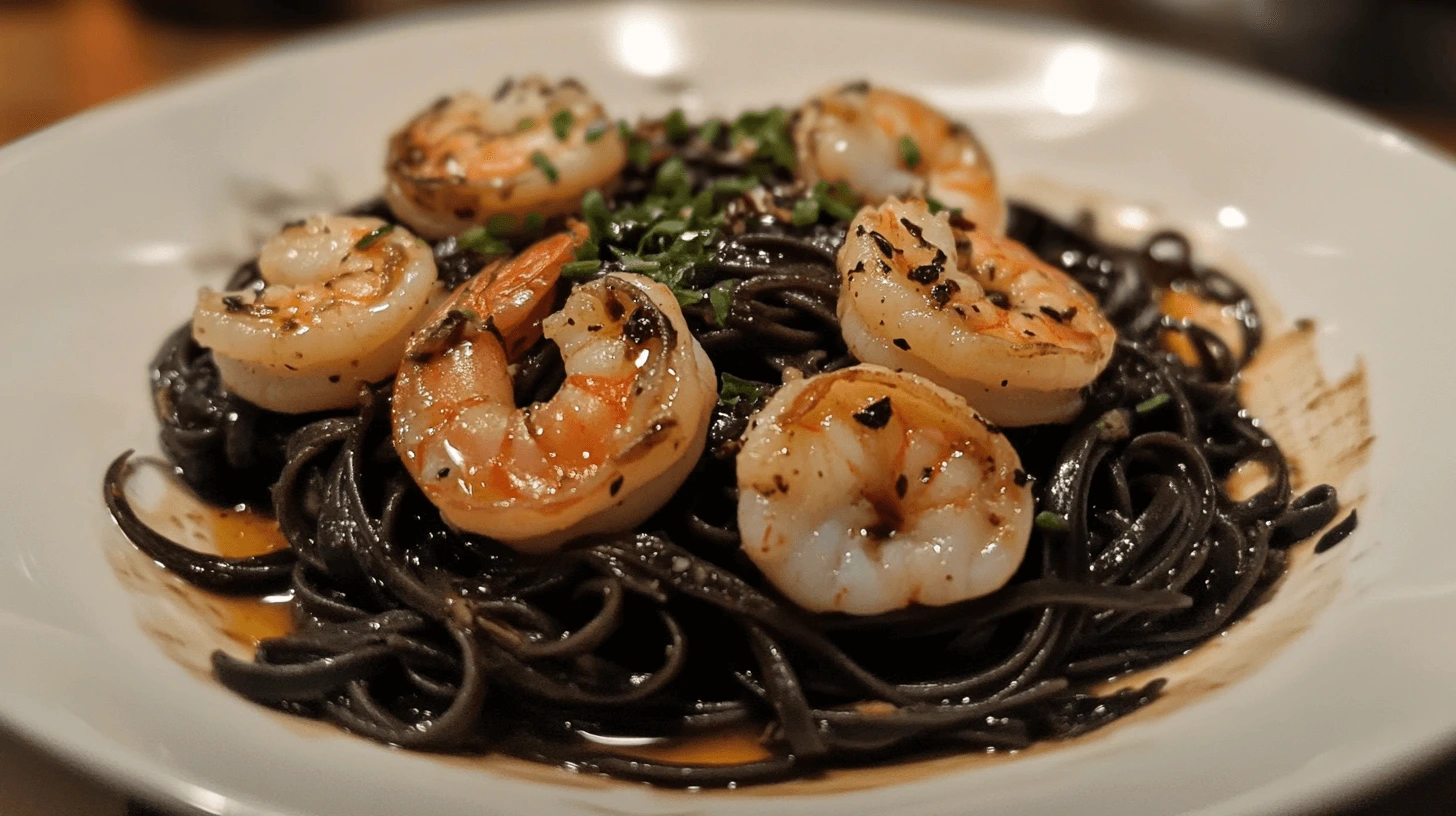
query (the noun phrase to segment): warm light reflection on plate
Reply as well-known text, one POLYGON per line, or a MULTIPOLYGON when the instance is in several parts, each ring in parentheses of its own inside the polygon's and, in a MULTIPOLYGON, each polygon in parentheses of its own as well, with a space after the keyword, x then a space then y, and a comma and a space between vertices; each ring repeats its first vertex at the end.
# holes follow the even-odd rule
POLYGON ((1047 63, 1042 82, 1042 95, 1048 106, 1058 113, 1067 116, 1081 116, 1090 113, 1097 107, 1100 87, 1106 60, 1100 48, 1088 44, 1074 43, 1059 48, 1047 63))
POLYGON ((630 6, 621 10, 612 24, 611 40, 613 57, 622 68, 631 73, 650 78, 664 77, 683 69, 685 62, 685 51, 682 32, 671 17, 657 8, 630 6))

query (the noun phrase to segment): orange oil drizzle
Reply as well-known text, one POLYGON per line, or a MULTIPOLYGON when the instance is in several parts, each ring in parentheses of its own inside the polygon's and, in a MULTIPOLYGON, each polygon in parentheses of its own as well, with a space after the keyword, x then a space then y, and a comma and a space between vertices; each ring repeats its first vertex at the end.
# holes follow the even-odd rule
POLYGON ((677 765, 728 766, 747 764, 771 759, 774 755, 760 740, 761 726, 731 726, 692 737, 677 738, 642 746, 600 746, 607 752, 638 759, 677 765))
MULTIPOLYGON (((210 541, 217 554, 234 559, 274 552, 289 546, 274 518, 241 506, 237 508, 213 509, 205 513, 196 511, 187 513, 188 517, 210 541)), ((250 649, 255 648, 260 641, 285 635, 293 629, 288 600, 285 596, 266 599, 211 596, 210 600, 219 614, 219 629, 229 638, 250 649)))

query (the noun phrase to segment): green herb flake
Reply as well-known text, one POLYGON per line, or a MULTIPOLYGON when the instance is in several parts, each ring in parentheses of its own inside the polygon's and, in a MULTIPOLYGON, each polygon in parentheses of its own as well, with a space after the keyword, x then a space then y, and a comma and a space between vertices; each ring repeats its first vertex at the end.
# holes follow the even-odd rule
POLYGON ((497 213, 488 217, 485 227, 486 232, 492 237, 503 238, 510 236, 516 229, 515 220, 512 215, 504 213, 497 213))
POLYGON ((675 143, 681 143, 687 141, 691 135, 691 130, 681 109, 673 109, 664 120, 664 126, 668 139, 675 143))
POLYGON ((721 401, 730 405, 737 403, 739 399, 747 399, 751 402, 756 402, 762 399, 766 390, 770 388, 769 384, 743 379, 726 372, 721 375, 719 396, 721 401))
POLYGON ((628 160, 639 169, 644 170, 651 164, 651 147, 647 142, 638 140, 633 140, 629 146, 628 151, 628 160))
POLYGON ((915 169, 921 160, 921 154, 919 149, 915 142, 908 136, 902 136, 899 142, 899 147, 901 158, 909 169, 915 169))
POLYGON ((553 114, 550 121, 553 132, 559 141, 565 142, 575 121, 574 114, 568 109, 564 109, 553 114))
POLYGON ((674 156, 667 160, 659 167, 654 180, 654 191, 661 194, 670 196, 686 192, 690 184, 685 163, 680 157, 674 156))
POLYGON ((573 280, 584 280, 595 276, 602 266, 600 260, 579 260, 562 264, 561 273, 563 277, 573 280))
POLYGON ((746 176, 735 179, 720 179, 713 182, 711 189, 717 194, 723 194, 735 196, 740 196, 759 186, 761 182, 756 177, 746 176))
POLYGON ((490 235, 485 227, 475 226, 462 233, 456 240, 458 247, 476 252, 483 255, 500 255, 509 254, 509 247, 505 242, 494 236, 490 235))
POLYGON ((582 213, 593 238, 599 239, 605 235, 609 227, 612 215, 603 195, 599 189, 591 189, 584 194, 582 201, 582 213))
POLYGON ((458 314, 465 319, 473 323, 479 323, 480 319, 479 314, 472 309, 467 308, 457 309, 457 314, 458 314))
POLYGON ((821 180, 812 189, 811 194, 818 203, 821 210, 837 221, 848 221, 854 218, 861 199, 845 184, 837 181, 833 186, 821 180))
POLYGON ((725 327, 731 309, 733 292, 740 282, 736 279, 728 279, 719 282, 709 289, 708 296, 716 324, 721 327, 725 327))
POLYGON ((797 200, 794 204, 791 214, 791 222, 797 226, 807 226, 817 222, 820 214, 820 204, 814 197, 808 197, 797 200))
POLYGON ((1043 530, 1053 532, 1065 532, 1070 530, 1070 526, 1066 518, 1059 514, 1049 511, 1041 511, 1035 517, 1034 522, 1037 527, 1043 530))
POLYGON ((754 146, 754 157, 760 164, 755 170, 759 176, 766 178, 773 176, 776 168, 792 171, 797 163, 792 139, 788 131, 789 115, 786 110, 776 107, 765 111, 750 111, 740 115, 729 130, 730 143, 736 146, 746 140, 751 140, 754 146))
POLYGON ((722 132, 723 124, 721 120, 714 119, 708 121, 701 126, 697 135, 700 141, 710 145, 716 143, 722 132))
POLYGON ((617 125, 620 137, 624 140, 632 140, 634 136, 634 128, 625 120, 618 120, 617 125))
POLYGON ((1141 414, 1149 413, 1159 408, 1169 402, 1171 398, 1167 393, 1159 393, 1148 399, 1141 402, 1135 406, 1136 413, 1141 414))
POLYGON ((531 129, 535 126, 536 122, 533 118, 527 117, 519 120, 516 126, 517 132, 523 132, 531 129))
POLYGON ((584 135, 586 143, 594 143, 602 138, 607 131, 609 126, 605 120, 599 120, 586 128, 584 135))
POLYGON ((929 211, 932 215, 936 214, 946 209, 945 205, 937 199, 933 197, 927 196, 926 199, 929 211))
POLYGON ((535 212, 530 212, 525 217, 523 221, 523 232, 528 236, 534 237, 540 235, 544 229, 544 218, 541 213, 535 212))
POLYGON ((702 301, 705 297, 704 293, 698 290, 687 288, 672 288, 672 291, 680 306, 686 307, 694 305, 702 301))
POLYGON ((360 239, 355 245, 355 249, 362 250, 367 250, 381 239, 385 235, 395 229, 395 224, 385 224, 375 229, 360 239))
POLYGON ((600 259, 600 244, 597 238, 590 237, 585 241, 576 250, 573 257, 577 260, 582 261, 590 260, 595 261, 600 259))
POLYGON ((628 256, 622 260, 623 268, 628 271, 646 273, 658 271, 662 266, 659 262, 628 256))
POLYGON ((647 231, 639 241, 638 248, 639 254, 645 251, 651 239, 660 236, 678 236, 687 229, 687 223, 681 220, 664 220, 656 223, 647 231))
POLYGON ((837 221, 847 221, 852 220, 856 214, 856 209, 833 199, 821 202, 821 208, 837 221))
POLYGON ((549 182, 556 183, 559 179, 559 172, 542 151, 537 150, 532 153, 530 158, 532 162, 547 178, 549 182))

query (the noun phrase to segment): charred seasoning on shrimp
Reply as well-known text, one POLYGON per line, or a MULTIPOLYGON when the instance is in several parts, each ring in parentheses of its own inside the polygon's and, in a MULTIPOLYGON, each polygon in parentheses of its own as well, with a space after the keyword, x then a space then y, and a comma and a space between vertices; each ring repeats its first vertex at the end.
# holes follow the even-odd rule
POLYGON ((1018 426, 1069 421, 1082 407, 1081 389, 1096 379, 1111 359, 1116 333, 1094 300, 1080 285, 1011 239, 971 230, 951 212, 931 213, 925 201, 890 199, 880 207, 863 209, 852 222, 838 261, 842 284, 838 310, 845 342, 859 360, 917 373, 963 396, 976 410, 1000 426, 1018 426))
POLYGON ((743 551, 778 589, 798 605, 812 611, 870 615, 918 604, 937 606, 989 594, 1007 582, 1021 562, 1032 529, 1032 494, 1020 472, 1020 458, 1004 436, 956 396, 917 376, 866 364, 787 383, 754 418, 737 459, 739 495, 738 518, 743 551))
POLYGON ((226 389, 261 407, 285 414, 355 406, 360 385, 380 382, 394 375, 409 335, 428 314, 433 300, 439 293, 436 266, 429 247, 405 230, 375 218, 316 216, 285 227, 265 244, 258 259, 261 284, 238 292, 201 291, 194 314, 194 338, 211 350, 226 389))
POLYGON ((806 182, 844 182, 874 205, 892 196, 926 198, 938 207, 956 211, 982 232, 1002 234, 1006 221, 1006 210, 988 154, 968 127, 951 119, 920 100, 906 94, 861 82, 851 83, 812 98, 801 107, 794 132, 799 174, 806 182))
POLYGON ((489 98, 467 92, 444 97, 419 114, 391 139, 386 162, 386 199, 395 214, 426 238, 440 238, 462 232, 474 225, 500 225, 501 230, 520 230, 528 221, 574 212, 586 190, 612 188, 626 161, 626 145, 601 105, 579 82, 569 79, 553 84, 536 75, 516 80, 508 80, 489 98))
POLYGON ((630 529, 660 507, 680 485, 701 454, 716 393, 713 367, 685 324, 678 302, 666 287, 637 275, 615 273, 576 287, 561 310, 541 321, 557 276, 585 235, 580 230, 543 240, 505 264, 495 276, 467 283, 412 340, 393 395, 394 440, 404 465, 447 521, 460 529, 491 536, 522 551, 547 552, 582 534, 630 529), (508 368, 513 355, 543 331, 560 348, 565 365, 566 381, 550 400, 517 409, 508 368))

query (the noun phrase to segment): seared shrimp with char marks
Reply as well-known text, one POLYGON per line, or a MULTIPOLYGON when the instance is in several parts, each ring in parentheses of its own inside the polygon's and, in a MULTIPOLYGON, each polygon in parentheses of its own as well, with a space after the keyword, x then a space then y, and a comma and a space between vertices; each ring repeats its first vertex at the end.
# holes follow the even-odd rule
POLYGON ((1066 274, 1045 263, 1018 241, 964 229, 951 213, 931 214, 924 201, 891 199, 879 207, 862 209, 852 222, 838 259, 842 285, 838 306, 843 336, 851 352, 862 361, 917 373, 963 396, 979 413, 1001 426, 1019 426, 1070 421, 1083 407, 1082 388, 1092 382, 1110 362, 1117 335, 1092 296, 1066 274))
POLYGON ((393 377, 410 334, 429 313, 433 296, 441 294, 431 248, 409 232, 372 217, 316 216, 287 226, 265 243, 257 260, 261 284, 234 293, 202 289, 193 316, 194 339, 211 350, 226 390, 273 412, 298 413, 355 406, 360 383, 374 383, 393 377))
POLYGON ((518 228, 531 216, 547 217, 575 211, 586 190, 611 188, 627 160, 625 144, 600 103, 578 82, 568 79, 553 85, 537 75, 517 80, 507 80, 490 99, 469 92, 443 98, 413 119, 391 139, 386 165, 387 178, 386 199, 392 211, 426 238, 443 238, 489 222, 493 216, 508 216, 518 228))
POLYGON ((970 129, 912 96, 860 82, 852 83, 812 98, 801 107, 793 130, 799 175, 808 182, 844 182, 874 205, 892 196, 931 198, 950 209, 957 210, 980 231, 1000 234, 1005 230, 1006 210, 989 156, 970 129))
POLYGON ((1007 583, 1022 561, 1032 528, 1033 498, 1015 449, 959 397, 915 375, 863 364, 785 384, 754 417, 737 459, 738 519, 744 552, 786 597, 809 611, 872 615, 919 604, 937 606, 986 595, 1007 583))
POLYGON ((560 347, 566 370, 566 381, 549 401, 516 408, 509 368, 509 350, 528 346, 544 296, 583 235, 546 238, 506 264, 493 279, 480 277, 466 284, 413 339, 395 386, 392 407, 395 445, 405 466, 448 523, 460 529, 492 537, 522 552, 551 552, 575 536, 631 529, 657 510, 684 481, 704 448, 710 414, 717 397, 714 367, 689 331, 676 299, 665 286, 638 275, 613 274, 576 287, 560 310, 544 320, 544 335, 560 347))

